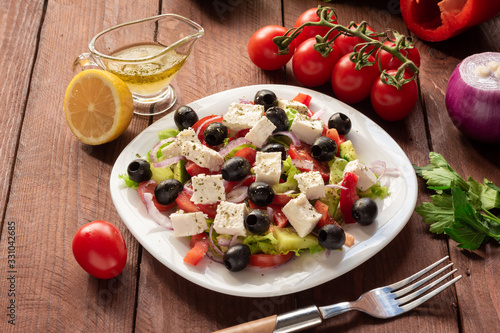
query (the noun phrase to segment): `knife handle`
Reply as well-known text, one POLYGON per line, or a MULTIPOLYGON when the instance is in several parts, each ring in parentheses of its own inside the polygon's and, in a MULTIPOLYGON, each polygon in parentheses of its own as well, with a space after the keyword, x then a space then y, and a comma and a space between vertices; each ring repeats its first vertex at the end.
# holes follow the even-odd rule
POLYGON ((212 333, 273 333, 276 326, 277 320, 277 315, 273 315, 271 316, 238 325, 221 330, 212 333))

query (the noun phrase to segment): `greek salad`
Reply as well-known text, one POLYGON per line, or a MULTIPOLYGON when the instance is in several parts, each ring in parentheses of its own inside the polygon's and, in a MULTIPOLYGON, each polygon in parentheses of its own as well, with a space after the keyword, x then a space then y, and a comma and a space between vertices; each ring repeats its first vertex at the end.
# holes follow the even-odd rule
POLYGON ((380 161, 368 166, 359 160, 349 136, 352 125, 349 117, 341 113, 334 113, 325 124, 319 117, 327 110, 321 109, 314 113, 309 108, 311 97, 300 92, 293 100, 282 100, 271 90, 258 90, 253 101, 242 99, 229 105, 225 115, 211 115, 199 119, 195 110, 188 106, 182 106, 174 113, 175 128, 164 129, 158 133, 159 140, 145 155, 130 162, 126 172, 120 175, 126 185, 137 190, 149 215, 157 224, 172 231, 176 237, 189 238, 190 249, 184 258, 185 264, 196 265, 205 256, 224 265, 230 271, 240 271, 248 266, 271 267, 285 263, 296 255, 341 249, 353 245, 356 241, 342 226, 352 223, 370 225, 376 218, 378 210, 375 200, 387 197, 390 193, 387 187, 380 185, 380 179, 385 175, 397 175, 397 170, 386 170, 384 162, 380 161))

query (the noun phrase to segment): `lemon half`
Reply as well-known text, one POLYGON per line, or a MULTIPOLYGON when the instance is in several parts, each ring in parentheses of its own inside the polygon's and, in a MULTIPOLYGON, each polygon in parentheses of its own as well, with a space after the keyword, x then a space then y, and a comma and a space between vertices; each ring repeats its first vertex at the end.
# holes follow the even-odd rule
POLYGON ((127 128, 133 116, 133 101, 131 92, 125 83, 113 74, 102 70, 90 69, 81 72, 74 77, 68 86, 65 95, 64 107, 66 119, 70 128, 73 133, 81 142, 91 145, 99 145, 112 141, 122 134, 127 128))

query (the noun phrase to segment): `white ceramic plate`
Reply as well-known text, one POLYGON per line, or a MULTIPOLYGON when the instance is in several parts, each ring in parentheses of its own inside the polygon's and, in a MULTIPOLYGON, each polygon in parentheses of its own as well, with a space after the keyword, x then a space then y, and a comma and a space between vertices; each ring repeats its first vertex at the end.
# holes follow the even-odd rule
POLYGON ((112 170, 110 184, 111 196, 118 212, 128 228, 137 239, 153 256, 170 269, 190 281, 206 288, 226 294, 248 297, 266 297, 283 295, 298 292, 327 282, 347 272, 361 264, 385 247, 405 226, 415 208, 418 188, 415 173, 409 160, 397 143, 379 126, 359 112, 347 105, 321 93, 304 88, 284 85, 257 85, 233 89, 209 96, 189 104, 201 117, 212 114, 224 114, 231 102, 238 102, 241 97, 252 100, 259 89, 271 89, 279 98, 292 99, 300 92, 312 95, 311 110, 317 111, 324 107, 328 110, 320 118, 326 122, 332 113, 341 112, 351 117, 353 127, 347 138, 352 141, 361 161, 368 165, 373 161, 382 160, 386 162, 388 167, 397 167, 401 173, 398 178, 385 178, 385 185, 389 187, 391 195, 378 203, 380 212, 375 223, 369 226, 348 225, 347 231, 356 237, 356 244, 349 249, 344 247, 342 251, 332 251, 328 257, 323 254, 304 254, 279 267, 267 269, 251 267, 236 273, 230 272, 221 264, 212 261, 206 257, 195 267, 183 264, 183 258, 190 248, 187 239, 176 239, 172 232, 161 228, 147 215, 146 210, 137 192, 125 186, 119 175, 125 173, 129 163, 139 155, 144 156, 158 140, 157 134, 160 130, 175 127, 172 113, 157 121, 147 128, 130 143, 119 156, 112 170))

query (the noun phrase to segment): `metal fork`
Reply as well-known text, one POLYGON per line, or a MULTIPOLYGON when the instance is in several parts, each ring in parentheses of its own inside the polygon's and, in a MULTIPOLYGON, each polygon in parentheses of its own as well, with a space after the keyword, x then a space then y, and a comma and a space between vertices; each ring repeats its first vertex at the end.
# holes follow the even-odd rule
POLYGON ((458 276, 441 285, 438 289, 431 290, 457 271, 456 269, 452 270, 431 283, 427 283, 454 265, 451 263, 419 281, 411 284, 450 257, 446 256, 419 272, 405 279, 387 286, 374 289, 362 294, 355 302, 344 302, 322 307, 312 306, 279 315, 275 315, 258 320, 246 323, 215 332, 224 333, 240 332, 269 333, 286 333, 299 331, 320 325, 324 320, 351 310, 358 310, 378 318, 390 318, 409 311, 425 302, 458 281, 462 276, 458 276))

